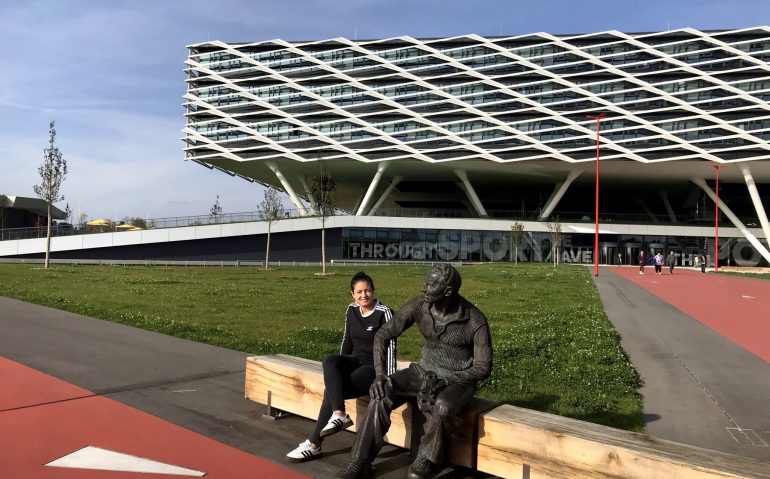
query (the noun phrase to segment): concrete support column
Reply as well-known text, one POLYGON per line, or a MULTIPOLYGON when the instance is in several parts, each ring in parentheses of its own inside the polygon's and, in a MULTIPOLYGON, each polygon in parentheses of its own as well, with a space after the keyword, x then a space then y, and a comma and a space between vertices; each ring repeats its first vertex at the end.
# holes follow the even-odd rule
POLYGON ((316 214, 318 210, 316 201, 312 193, 312 190, 308 182, 306 177, 300 176, 300 181, 306 193, 308 200, 310 204, 311 212, 314 214, 316 214))
POLYGON ((294 205, 299 211, 301 216, 307 216, 308 213, 301 201, 283 174, 274 162, 266 162, 266 164, 276 176, 294 205))
POLYGON ((370 216, 376 213, 376 212, 392 192, 395 187, 405 178, 401 176, 395 176, 389 185, 372 208, 371 208, 367 214, 367 216, 370 216))
POLYGON ((365 212, 369 202, 374 194, 379 183, 384 173, 389 165, 389 163, 385 162, 381 162, 378 166, 377 171, 374 176, 364 197, 356 213, 356 216, 362 216, 365 212))
POLYGON ((770 225, 757 188, 750 170, 748 164, 742 164, 738 166, 743 175, 759 220, 766 240, 770 243, 770 225))
MULTIPOLYGON (((762 245, 760 241, 755 237, 729 208, 725 205, 723 201, 719 201, 718 206, 721 211, 725 214, 735 227, 739 229, 744 236, 767 261, 770 262, 770 251, 762 245)), ((691 181, 700 187, 716 204, 717 200, 716 195, 703 178, 692 178, 691 181)))
POLYGON ((656 224, 660 222, 654 213, 650 209, 642 198, 637 198, 636 200, 639 205, 640 205, 650 218, 651 221, 656 224))
POLYGON ((669 216, 670 222, 677 223, 677 218, 668 198, 667 191, 663 190, 659 190, 658 193, 662 200, 669 216))
POLYGON ((552 193, 540 215, 539 220, 547 220, 571 184, 582 172, 581 170, 574 170, 569 173, 565 181, 556 185, 552 193))
POLYGON ((459 169, 455 169, 454 171, 457 176, 461 181, 464 187, 466 194, 479 216, 486 217, 487 215, 486 211, 483 206, 475 191, 468 178, 466 171, 459 169))

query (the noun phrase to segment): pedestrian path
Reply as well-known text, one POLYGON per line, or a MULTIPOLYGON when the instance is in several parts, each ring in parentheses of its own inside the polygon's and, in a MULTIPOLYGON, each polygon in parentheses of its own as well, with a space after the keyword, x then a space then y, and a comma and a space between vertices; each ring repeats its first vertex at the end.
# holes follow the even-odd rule
POLYGON ((763 460, 770 462, 770 347, 767 323, 770 319, 770 282, 682 269, 657 275, 649 267, 643 276, 634 267, 604 267, 595 281, 607 314, 621 335, 623 347, 644 380, 644 414, 648 434, 656 437, 763 460))
POLYGON ((244 471, 260 471, 259 478, 298 479, 307 477, 283 467, 208 438, 110 399, 4 358, 0 357, 0 375, 3 379, 3 386, 0 390, 0 431, 5 431, 0 437, 0 477, 9 479, 44 478, 72 479, 85 477, 99 479, 126 477, 126 473, 227 479, 241 477, 244 471))
POLYGON ((770 361, 770 282, 756 278, 707 273, 684 269, 675 269, 674 274, 664 272, 659 276, 648 270, 645 275, 639 275, 634 268, 616 268, 614 272, 635 283, 725 337, 740 345, 766 361, 770 361))

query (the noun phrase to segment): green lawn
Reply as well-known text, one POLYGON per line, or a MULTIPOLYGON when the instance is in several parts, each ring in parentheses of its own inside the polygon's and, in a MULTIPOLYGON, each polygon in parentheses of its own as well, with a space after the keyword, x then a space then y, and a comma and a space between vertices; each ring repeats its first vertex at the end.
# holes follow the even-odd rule
MULTIPOLYGON (((338 351, 345 307, 350 302, 349 277, 360 268, 335 267, 328 276, 317 275, 318 268, 288 268, 266 271, 243 267, 187 267, 56 266, 47 271, 36 265, 0 264, 0 295, 256 354, 280 352, 314 359, 338 351)), ((588 270, 582 267, 529 264, 462 265, 462 294, 481 309, 490 321, 495 353, 493 375, 480 387, 480 397, 632 430, 642 430, 640 380, 619 345, 619 336, 607 319, 588 270)), ((366 269, 375 279, 378 299, 395 309, 419 292, 427 266, 373 266, 366 269)), ((414 327, 399 340, 399 359, 416 359, 420 336, 414 327)))

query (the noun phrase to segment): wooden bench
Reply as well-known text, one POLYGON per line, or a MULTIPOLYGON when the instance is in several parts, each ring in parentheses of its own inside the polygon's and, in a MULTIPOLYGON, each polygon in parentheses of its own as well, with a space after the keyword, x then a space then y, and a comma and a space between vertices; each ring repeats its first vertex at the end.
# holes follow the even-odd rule
POLYGON ((506 478, 527 479, 559 478, 582 479, 679 479, 770 478, 770 464, 733 455, 658 439, 645 435, 509 405, 502 405, 485 413, 479 418, 478 470, 506 478))
MULTIPOLYGON (((323 396, 324 384, 320 362, 286 355, 279 354, 268 356, 256 356, 247 358, 246 369, 246 398, 262 404, 267 404, 270 396, 270 407, 311 419, 316 420, 323 396)), ((453 436, 448 456, 451 463, 470 468, 475 468, 478 422, 479 414, 496 406, 493 402, 475 398, 463 410, 460 418, 464 421, 453 436)), ((385 439, 388 443, 409 449, 419 440, 419 428, 413 428, 413 418, 422 418, 422 414, 413 414, 413 405, 407 404, 394 410, 391 414, 392 425, 385 439)), ((349 430, 353 432, 365 413, 369 398, 359 398, 346 400, 346 410, 355 423, 349 430)))
MULTIPOLYGON (((508 405, 500 405, 475 397, 462 414, 463 423, 453 436, 449 453, 450 462, 501 477, 514 479, 725 479, 770 479, 770 465, 754 460, 653 438, 645 435, 508 405)), ((280 355, 247 357, 245 390, 247 398, 262 404, 314 420, 319 410, 324 389, 321 364, 316 361, 280 355)), ((413 427, 412 406, 406 405, 392 411, 392 426, 386 438, 387 442, 408 449, 419 436, 413 427)), ((346 409, 356 423, 368 405, 367 397, 346 401, 346 409)))

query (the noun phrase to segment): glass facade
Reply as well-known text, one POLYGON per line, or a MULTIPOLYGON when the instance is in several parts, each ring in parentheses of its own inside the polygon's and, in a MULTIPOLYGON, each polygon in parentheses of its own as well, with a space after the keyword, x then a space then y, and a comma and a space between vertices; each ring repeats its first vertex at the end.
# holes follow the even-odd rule
MULTIPOLYGON (((512 241, 510 233, 501 231, 479 231, 440 229, 401 228, 342 228, 342 258, 360 260, 415 261, 511 262, 517 247, 512 241)), ((635 265, 639 251, 643 249, 650 259, 658 250, 667 255, 670 250, 675 252, 680 266, 694 266, 696 254, 705 254, 712 265, 714 245, 712 237, 681 237, 650 235, 600 235, 600 264, 623 265, 635 265)), ((769 266, 758 251, 744 238, 720 238, 719 253, 719 265, 724 266, 769 266)), ((594 260, 594 236, 589 234, 563 234, 562 242, 558 251, 560 263, 592 264, 594 260)), ((518 262, 552 262, 551 235, 546 232, 524 232, 524 236, 518 247, 518 262)))

